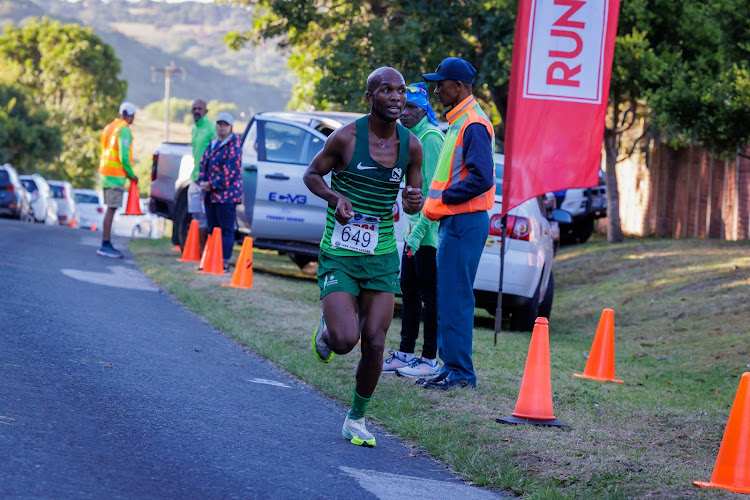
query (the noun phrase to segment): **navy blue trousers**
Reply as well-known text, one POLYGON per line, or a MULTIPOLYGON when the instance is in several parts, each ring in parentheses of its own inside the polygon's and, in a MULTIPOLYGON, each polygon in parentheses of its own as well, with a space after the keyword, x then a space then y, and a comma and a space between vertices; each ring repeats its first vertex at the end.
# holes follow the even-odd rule
POLYGON ((226 263, 230 262, 234 244, 234 232, 236 220, 236 205, 233 203, 214 203, 209 200, 209 196, 206 196, 205 203, 206 214, 208 229, 210 234, 216 226, 221 229, 222 239, 223 261, 226 263))
POLYGON ((472 353, 475 300, 473 292, 473 284, 489 229, 489 217, 486 211, 442 217, 440 221, 437 257, 438 353, 444 364, 439 375, 448 375, 451 380, 463 380, 472 386, 476 386, 476 376, 473 365, 472 353))

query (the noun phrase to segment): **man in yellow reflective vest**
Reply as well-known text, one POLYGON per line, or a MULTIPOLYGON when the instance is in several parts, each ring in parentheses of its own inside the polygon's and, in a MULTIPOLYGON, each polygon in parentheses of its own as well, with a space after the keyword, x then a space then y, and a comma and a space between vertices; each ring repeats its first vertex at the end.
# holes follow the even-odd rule
POLYGON ((445 116, 450 124, 423 209, 423 214, 430 220, 439 221, 437 256, 438 353, 444 364, 438 375, 430 379, 419 379, 425 388, 443 390, 455 387, 476 387, 476 378, 472 357, 475 299, 473 293, 473 284, 489 229, 489 217, 487 212, 495 203, 494 131, 493 126, 471 93, 476 70, 470 63, 460 58, 450 57, 443 60, 434 73, 422 75, 425 80, 437 82, 435 93, 439 101, 449 110, 445 116))
POLYGON ((132 169, 132 150, 133 144, 132 135, 129 127, 133 122, 136 110, 135 105, 129 102, 123 102, 119 109, 119 117, 114 120, 103 129, 100 140, 101 152, 100 162, 98 171, 104 195, 104 202, 107 207, 103 223, 103 237, 101 246, 97 251, 97 255, 113 258, 123 258, 122 253, 115 249, 110 241, 112 223, 116 210, 122 206, 126 178, 137 184, 138 180, 132 169))

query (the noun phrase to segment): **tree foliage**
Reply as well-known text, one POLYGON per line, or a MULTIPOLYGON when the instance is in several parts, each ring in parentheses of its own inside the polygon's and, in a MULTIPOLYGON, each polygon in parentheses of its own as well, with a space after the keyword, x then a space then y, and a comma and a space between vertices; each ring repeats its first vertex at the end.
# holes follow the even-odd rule
POLYGON ((70 180, 78 187, 92 187, 96 184, 99 150, 98 143, 101 129, 116 116, 119 105, 125 96, 126 82, 117 78, 121 68, 113 49, 102 41, 91 29, 72 24, 68 25, 45 19, 19 27, 10 24, 0 36, 0 62, 4 73, 26 91, 34 105, 48 113, 52 124, 59 128, 64 149, 55 162, 46 168, 39 168, 40 173, 51 178, 70 180))
MULTIPOLYGON (((291 52, 290 63, 299 79, 291 104, 295 109, 310 106, 321 109, 365 110, 363 91, 365 78, 375 67, 387 65, 400 69, 408 81, 421 80, 421 72, 430 71, 446 56, 460 56, 470 61, 478 70, 474 93, 481 99, 492 102, 500 117, 505 118, 517 0, 487 0, 482 2, 353 0, 231 0, 251 8, 255 14, 254 27, 245 33, 230 33, 224 39, 235 48, 250 40, 277 39, 291 52)), ((719 152, 734 152, 738 145, 750 143, 750 17, 750 3, 745 0, 711 0, 690 3, 682 0, 622 0, 612 72, 604 146, 607 156, 610 241, 621 241, 616 164, 634 152, 641 138, 633 138, 633 126, 643 127, 646 138, 663 137, 676 144, 700 142, 719 152)), ((504 132, 502 121, 496 129, 501 140, 504 132)))
POLYGON ((45 163, 53 160, 62 151, 62 144, 58 128, 47 124, 48 116, 44 110, 38 110, 30 109, 27 103, 28 98, 20 88, 0 84, 0 164, 10 163, 22 172, 34 172, 37 165, 41 162, 45 163))
POLYGON ((358 0, 338 2, 327 0, 232 0, 252 9, 255 14, 253 28, 244 33, 230 33, 224 39, 235 48, 249 41, 256 42, 266 39, 282 39, 281 45, 290 51, 290 66, 299 78, 289 106, 296 109, 308 108, 356 111, 365 111, 367 107, 364 98, 365 81, 370 72, 379 66, 392 66, 402 72, 407 82, 421 81, 423 72, 432 72, 446 56, 458 56, 469 60, 478 70, 474 93, 485 103, 496 123, 501 123, 498 111, 503 116, 506 103, 512 39, 518 0, 492 0, 484 2, 456 2, 449 0, 422 0, 410 1, 358 0))

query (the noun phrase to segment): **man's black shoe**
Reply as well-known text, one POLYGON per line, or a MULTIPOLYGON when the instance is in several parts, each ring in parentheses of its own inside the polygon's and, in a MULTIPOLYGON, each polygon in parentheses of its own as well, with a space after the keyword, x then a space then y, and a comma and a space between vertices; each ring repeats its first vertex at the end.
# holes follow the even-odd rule
POLYGON ((451 380, 448 376, 443 379, 438 381, 428 381, 423 384, 423 387, 430 389, 443 390, 447 390, 451 389, 455 387, 469 387, 469 384, 464 380, 451 380))
POLYGON ((440 374, 434 377, 426 378, 421 377, 416 379, 415 384, 416 385, 424 385, 428 383, 433 383, 441 381, 446 378, 447 374, 440 374))

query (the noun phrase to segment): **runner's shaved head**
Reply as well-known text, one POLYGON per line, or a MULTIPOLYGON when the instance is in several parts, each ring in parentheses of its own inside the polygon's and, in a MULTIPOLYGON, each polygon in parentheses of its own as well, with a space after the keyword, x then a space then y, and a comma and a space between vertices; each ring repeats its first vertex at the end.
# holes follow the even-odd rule
POLYGON ((206 102, 203 100, 201 99, 197 99, 193 102, 192 107, 198 107, 205 108, 206 106, 206 102))
POLYGON ((384 80, 397 75, 401 82, 405 82, 400 72, 390 67, 382 67, 375 70, 368 76, 366 88, 368 92, 373 93, 382 84, 384 80))

